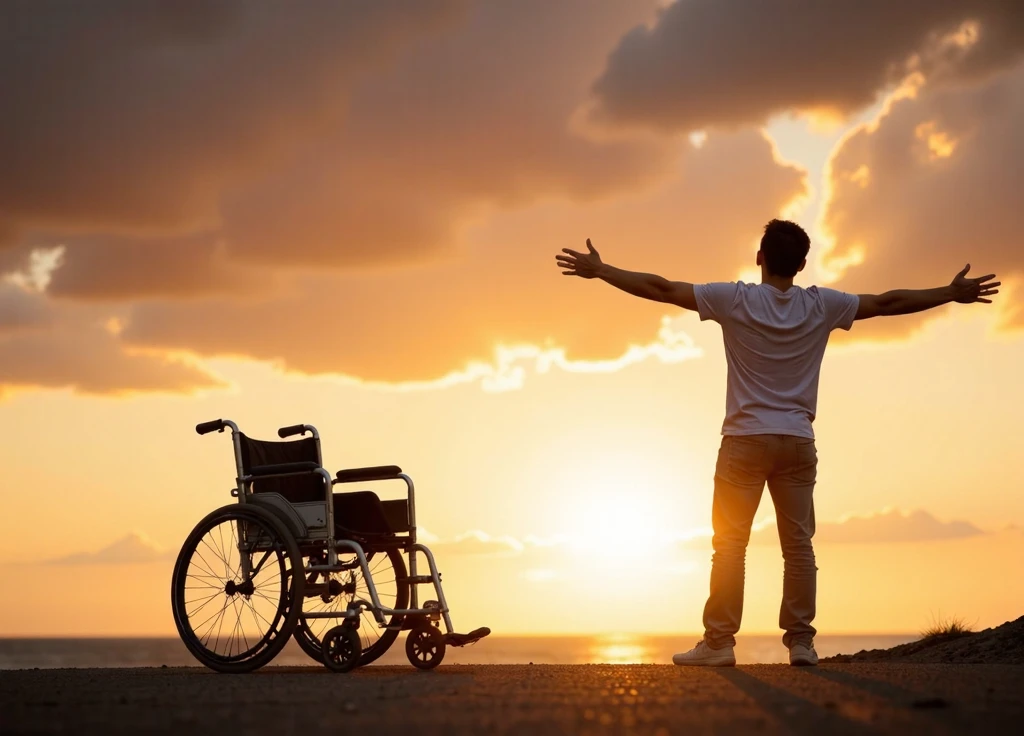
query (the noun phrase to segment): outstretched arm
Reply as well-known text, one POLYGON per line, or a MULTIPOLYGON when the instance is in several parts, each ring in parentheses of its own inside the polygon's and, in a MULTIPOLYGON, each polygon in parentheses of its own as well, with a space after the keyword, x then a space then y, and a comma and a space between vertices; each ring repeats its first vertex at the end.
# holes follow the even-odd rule
POLYGON ((866 294, 859 295, 859 305, 855 319, 860 320, 880 316, 891 316, 909 314, 927 310, 952 302, 965 303, 992 303, 990 297, 996 295, 1001 282, 992 281, 996 274, 991 274, 977 278, 966 278, 970 268, 969 263, 953 280, 948 286, 919 290, 895 290, 876 295, 866 294))
POLYGON ((598 278, 615 287, 632 295, 649 300, 677 305, 683 308, 696 311, 697 307, 692 283, 670 281, 658 275, 625 270, 603 263, 598 252, 587 238, 588 253, 579 253, 570 249, 563 249, 563 253, 556 256, 557 265, 563 269, 563 275, 579 277, 589 279, 598 278))

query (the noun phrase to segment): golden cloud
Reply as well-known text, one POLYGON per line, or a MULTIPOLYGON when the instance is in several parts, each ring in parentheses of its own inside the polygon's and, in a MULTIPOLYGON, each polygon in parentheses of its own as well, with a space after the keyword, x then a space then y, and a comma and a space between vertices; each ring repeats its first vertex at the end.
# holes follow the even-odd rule
MULTIPOLYGON (((834 286, 857 293, 945 285, 969 261, 974 276, 995 272, 1005 281, 1020 280, 1024 273, 1024 251, 1019 244, 1024 223, 1018 197, 1024 182, 1024 142, 1018 132, 1024 127, 1024 64, 977 84, 955 88, 925 87, 915 96, 896 100, 878 121, 855 130, 835 152, 830 163, 830 197, 823 215, 823 227, 834 239, 834 247, 822 256, 826 268, 843 273, 834 286), (871 172, 866 181, 857 177, 860 171, 871 172)), ((900 335, 933 315, 928 313, 892 320, 874 320, 856 328, 850 335, 900 335)), ((1012 295, 1008 292, 996 299, 1007 308, 1012 295)))
POLYGON ((417 266, 348 274, 324 274, 298 277, 283 294, 244 302, 228 297, 210 297, 186 301, 155 300, 133 306, 120 337, 129 345, 191 353, 201 356, 240 356, 278 362, 288 370, 346 375, 369 381, 434 381, 474 363, 492 363, 497 346, 533 345, 540 356, 559 348, 566 361, 616 360, 632 344, 651 344, 666 306, 630 298, 603 285, 564 278, 555 267, 553 257, 562 247, 574 247, 590 235, 609 263, 661 272, 673 278, 700 280, 727 278, 752 262, 762 224, 807 191, 804 171, 777 162, 770 142, 755 132, 732 136, 711 136, 703 147, 687 151, 675 180, 645 195, 612 199, 590 204, 553 204, 496 215, 469 236, 462 258, 417 266))

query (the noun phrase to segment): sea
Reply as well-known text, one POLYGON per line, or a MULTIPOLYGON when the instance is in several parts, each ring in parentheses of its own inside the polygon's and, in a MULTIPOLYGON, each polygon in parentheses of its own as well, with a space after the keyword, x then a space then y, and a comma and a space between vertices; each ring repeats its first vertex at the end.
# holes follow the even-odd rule
MULTIPOLYGON (((443 664, 595 664, 670 663, 673 653, 688 649, 701 637, 697 634, 669 636, 646 636, 626 634, 603 636, 491 636, 472 646, 448 649, 443 664)), ((111 668, 196 666, 196 662, 178 638, 0 638, 0 669, 111 668)), ((913 633, 887 635, 819 635, 814 642, 821 657, 895 646, 921 638, 913 633)), ((738 664, 781 663, 788 659, 779 635, 739 635, 737 639, 736 653, 738 664)), ((280 666, 307 666, 314 663, 292 641, 271 663, 280 666)), ((401 637, 377 663, 382 665, 407 664, 401 637)))

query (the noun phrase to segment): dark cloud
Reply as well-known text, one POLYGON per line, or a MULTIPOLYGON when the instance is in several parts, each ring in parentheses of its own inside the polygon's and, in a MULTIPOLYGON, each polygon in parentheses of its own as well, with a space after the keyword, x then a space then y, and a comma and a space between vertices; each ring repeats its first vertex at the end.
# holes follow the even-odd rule
MULTIPOLYGON (((858 293, 945 285, 969 261, 974 276, 995 272, 1006 281, 1020 280, 1024 273, 1024 250, 1021 246, 1024 218, 1019 198, 1024 185, 1024 67, 1020 65, 981 84, 953 89, 924 90, 915 98, 898 100, 875 126, 864 126, 847 138, 832 158, 829 185, 831 192, 822 224, 835 238, 835 247, 824 260, 834 266, 861 253, 864 262, 846 269, 836 287, 858 293)), ((857 327, 850 335, 903 334, 931 315, 927 313, 893 320, 873 320, 857 327)), ((1004 307, 1010 306, 1011 293, 997 297, 1004 307)))
POLYGON ((769 143, 757 133, 710 138, 701 150, 653 137, 596 138, 576 126, 574 116, 621 30, 652 16, 655 0, 414 4, 419 15, 398 13, 403 3, 313 3, 277 22, 269 4, 200 5, 182 17, 143 3, 122 17, 102 4, 95 16, 44 3, 25 18, 12 13, 14 48, 4 83, 17 88, 20 109, 43 126, 33 133, 24 119, 0 122, 20 145, 0 149, 16 171, 31 162, 60 186, 0 190, 0 212, 22 229, 16 246, 0 253, 0 272, 27 271, 40 249, 63 247, 60 267, 48 270, 44 295, 60 304, 91 302, 84 314, 103 315, 101 305, 123 301, 124 332, 105 331, 101 317, 85 325, 59 310, 60 325, 17 346, 25 352, 5 381, 28 382, 28 362, 49 360, 40 385, 71 383, 84 390, 116 390, 116 386, 205 385, 185 364, 159 362, 168 349, 271 360, 298 371, 345 373, 373 380, 436 378, 475 360, 491 360, 496 343, 559 344, 574 357, 616 357, 640 334, 655 340, 659 308, 600 294, 587 315, 574 308, 577 293, 553 267, 551 254, 590 235, 609 248, 610 257, 699 279, 727 276, 750 259, 750 245, 763 223, 807 189, 802 171, 777 161, 769 143), (57 360, 65 343, 86 352, 95 342, 98 362, 57 360), (101 371, 101 364, 129 360, 146 370, 101 371), (58 138, 78 106, 82 125, 58 138), (360 35, 354 48, 337 48, 347 34, 360 35), (157 364, 178 374, 149 378, 157 364), (66 157, 47 159, 58 139, 66 157), (36 94, 19 82, 35 74, 36 94), (57 26, 66 46, 49 37, 57 26))
POLYGON ((158 356, 126 353, 116 339, 98 330, 90 332, 67 331, 45 333, 33 332, 0 340, 0 393, 19 388, 69 388, 79 393, 111 395, 140 392, 163 392, 186 393, 199 389, 223 387, 223 382, 203 371, 182 362, 158 356))
POLYGON ((103 394, 150 391, 184 392, 223 386, 219 379, 192 365, 157 353, 127 350, 117 334, 117 323, 99 311, 52 304, 43 294, 9 284, 0 284, 0 396, 15 388, 68 388, 82 393, 103 394))
POLYGON ((342 124, 352 81, 358 74, 392 58, 400 48, 456 19, 465 2, 458 0, 381 0, 371 3, 337 0, 314 0, 283 9, 279 4, 260 0, 224 0, 175 2, 107 0, 85 4, 52 0, 5 3, 0 10, 0 94, 6 112, 0 119, 0 195, 1 229, 33 227, 140 234, 182 232, 219 225, 219 202, 224 188, 259 173, 302 146, 310 138, 342 124))
POLYGON ((1 86, 14 113, 0 122, 0 162, 9 174, 0 185, 0 228, 22 230, 21 243, 67 244, 67 263, 54 294, 89 297, 209 293, 223 289, 226 273, 202 273, 248 261, 277 268, 322 265, 353 267, 398 263, 451 254, 467 221, 493 208, 515 207, 552 195, 586 199, 626 190, 666 174, 674 157, 665 141, 593 141, 571 129, 571 117, 619 32, 649 15, 654 0, 538 2, 313 2, 285 12, 271 3, 220 2, 176 13, 146 2, 120 14, 120 3, 99 3, 86 12, 67 4, 18 5, 11 11, 1 86), (199 242, 181 246, 174 239, 217 238, 221 260, 204 262, 199 242))
POLYGON ((225 234, 236 257, 274 263, 362 266, 450 256, 468 222, 491 210, 513 208, 554 196, 585 200, 629 190, 667 174, 673 158, 673 147, 655 140, 595 141, 570 128, 570 121, 607 49, 621 30, 647 13, 650 2, 564 0, 559 2, 478 2, 464 24, 420 43, 390 69, 367 77, 353 93, 345 129, 326 136, 272 175, 237 188, 224 198, 225 234))
POLYGON ((51 297, 119 301, 160 297, 186 298, 199 294, 229 294, 243 299, 255 295, 265 296, 273 292, 276 278, 270 270, 250 267, 230 261, 221 237, 216 234, 200 233, 195 235, 171 236, 140 240, 135 238, 90 236, 65 238, 61 240, 64 253, 60 267, 53 272, 47 291, 51 297))
POLYGON ((677 176, 663 187, 638 195, 582 205, 562 203, 492 216, 488 224, 474 231, 459 259, 383 271, 301 277, 288 295, 244 304, 233 298, 199 299, 187 303, 156 301, 133 308, 122 337, 128 344, 164 350, 185 350, 204 356, 231 355, 278 361, 288 369, 311 373, 340 373, 371 380, 403 381, 438 378, 475 360, 491 361, 496 344, 553 345, 566 348, 570 358, 615 358, 631 343, 656 339, 657 321, 667 307, 625 298, 613 290, 560 276, 552 257, 561 247, 578 247, 591 236, 608 261, 626 267, 658 271, 675 278, 698 280, 730 278, 742 267, 752 265, 762 225, 806 190, 804 171, 776 162, 770 143, 757 132, 729 136, 711 136, 702 148, 689 150, 678 164, 677 176))
POLYGON ((36 329, 43 327, 50 323, 52 317, 50 309, 44 300, 38 298, 24 289, 13 284, 0 281, 0 339, 17 332, 36 329))
POLYGON ((762 123, 772 115, 794 109, 812 110, 825 109, 846 113, 871 104, 880 93, 916 70, 935 80, 976 77, 1011 64, 1024 52, 1024 4, 997 0, 763 0, 678 0, 663 10, 654 25, 639 25, 623 36, 594 85, 596 118, 613 124, 675 130, 762 123), (958 43, 949 39, 967 23, 973 24, 961 38, 974 43, 958 43))

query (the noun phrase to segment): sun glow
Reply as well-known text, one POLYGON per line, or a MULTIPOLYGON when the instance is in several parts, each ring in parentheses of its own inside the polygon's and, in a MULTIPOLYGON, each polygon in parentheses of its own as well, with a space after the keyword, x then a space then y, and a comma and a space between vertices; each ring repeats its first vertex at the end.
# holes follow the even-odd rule
POLYGON ((705 525, 698 500, 705 494, 696 493, 690 465, 694 462, 685 448, 674 448, 640 426, 603 426, 596 420, 571 435, 555 438, 545 453, 545 461, 537 467, 536 473, 543 476, 551 493, 543 536, 559 537, 568 564, 578 580, 577 588, 590 586, 608 571, 644 590, 654 586, 668 574, 687 573, 676 565, 683 535, 705 525))
POLYGON ((645 645, 643 638, 628 634, 619 634, 602 636, 596 640, 590 651, 590 661, 611 664, 625 664, 648 663, 656 661, 650 647, 645 645))
POLYGON ((651 557, 661 541, 659 537, 659 517, 653 504, 627 486, 616 492, 606 492, 595 494, 577 514, 577 528, 569 537, 569 546, 573 552, 590 558, 605 566, 619 562, 629 564, 651 557))
POLYGON ((613 456, 593 457, 584 470, 578 469, 560 485, 567 490, 560 503, 561 533, 577 570, 629 570, 632 576, 642 569, 656 570, 661 555, 674 541, 680 529, 678 515, 672 502, 679 492, 678 482, 667 468, 660 468, 642 453, 617 453, 613 456))

